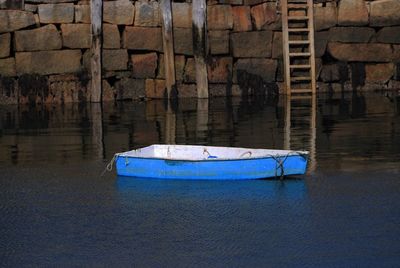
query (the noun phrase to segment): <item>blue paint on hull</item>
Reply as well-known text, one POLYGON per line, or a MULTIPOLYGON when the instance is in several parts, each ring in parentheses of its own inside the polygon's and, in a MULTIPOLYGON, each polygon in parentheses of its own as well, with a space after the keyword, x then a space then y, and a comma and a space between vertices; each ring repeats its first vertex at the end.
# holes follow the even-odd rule
POLYGON ((300 175, 305 174, 307 166, 307 157, 299 155, 292 155, 273 158, 271 157, 234 160, 216 160, 212 159, 200 161, 172 160, 152 158, 142 158, 122 156, 117 156, 116 163, 117 174, 120 176, 128 176, 145 178, 168 179, 205 180, 244 180, 268 178, 279 176, 284 175, 300 175), (283 162, 282 167, 279 166, 279 161, 283 162))

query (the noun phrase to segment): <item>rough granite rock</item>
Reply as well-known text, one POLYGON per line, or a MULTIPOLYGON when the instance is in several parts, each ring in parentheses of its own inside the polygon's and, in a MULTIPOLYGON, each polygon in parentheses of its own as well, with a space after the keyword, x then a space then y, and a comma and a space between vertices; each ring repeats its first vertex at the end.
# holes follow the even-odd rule
POLYGON ((90 5, 81 5, 77 4, 79 5, 75 5, 75 22, 78 23, 91 23, 91 16, 90 11, 91 13, 90 5))
POLYGON ((51 24, 35 29, 29 30, 15 31, 15 51, 33 51, 48 50, 52 50, 61 49, 62 45, 61 37, 55 25, 51 24))
POLYGON ((3 77, 7 77, 14 76, 16 75, 16 71, 15 58, 6 58, 4 59, 0 59, 0 76, 3 77))
POLYGON ((254 22, 255 28, 258 30, 264 29, 268 29, 275 30, 280 29, 281 25, 280 17, 276 9, 276 3, 272 2, 267 2, 259 5, 253 6, 251 9, 251 15, 254 22))
POLYGON ((393 60, 393 54, 391 46, 387 44, 370 43, 366 44, 359 43, 355 44, 337 43, 328 43, 328 50, 332 57, 336 59, 341 61, 368 62, 389 62, 393 60))
POLYGON ((12 32, 17 30, 22 29, 35 24, 35 19, 33 13, 24 11, 14 10, 0 10, 0 33, 7 32, 12 32))
POLYGON ((331 42, 354 43, 367 43, 371 41, 375 34, 375 30, 373 28, 363 27, 334 27, 329 30, 329 39, 331 42))
MULTIPOLYGON (((234 71, 237 81, 240 81, 242 79, 246 79, 246 77, 240 77, 241 75, 249 77, 251 79, 255 77, 260 78, 265 82, 274 82, 277 68, 277 60, 267 59, 258 58, 256 59, 239 59, 234 66, 234 71)), ((245 82, 251 82, 250 80, 245 82)))
POLYGON ((123 35, 123 40, 124 48, 139 50, 149 50, 158 51, 162 52, 163 50, 161 28, 140 27, 136 27, 126 26, 123 35))
POLYGON ((393 76, 394 74, 395 67, 393 63, 384 63, 382 64, 367 64, 365 69, 366 73, 366 81, 369 82, 387 83, 393 76))
POLYGON ((135 11, 134 26, 149 27, 156 27, 161 25, 161 15, 159 6, 158 2, 154 1, 147 2, 143 1, 137 1, 135 5, 135 11))
POLYGON ((132 25, 134 20, 135 8, 133 4, 130 1, 126 0, 119 0, 117 1, 105 1, 103 4, 103 22, 107 22, 112 24, 125 25, 132 25))
POLYGON ((64 3, 62 4, 40 4, 38 7, 38 11, 40 22, 41 23, 46 23, 44 24, 53 23, 72 23, 74 19, 74 11, 75 13, 74 4, 72 3, 64 3))
POLYGON ((208 6, 207 11, 207 26, 209 30, 228 30, 233 28, 232 6, 228 5, 216 5, 214 6, 208 6))
POLYGON ((250 31, 252 30, 252 26, 250 12, 250 7, 246 6, 234 6, 236 7, 232 7, 233 19, 233 31, 236 32, 246 31, 250 31))
POLYGON ((395 26, 393 27, 385 27, 380 30, 377 34, 377 41, 380 43, 385 43, 400 44, 400 26, 395 26))
POLYGON ((327 65, 323 65, 322 68, 320 75, 321 80, 324 82, 336 82, 340 80, 340 75, 339 66, 336 64, 329 64, 327 65))
POLYGON ((131 56, 132 67, 133 77, 138 78, 155 78, 155 74, 157 67, 158 58, 156 53, 152 52, 154 53, 139 54, 135 54, 131 56))
POLYGON ((178 96, 181 98, 196 98, 197 96, 197 89, 196 84, 178 84, 177 87, 178 92, 178 96))
POLYGON ((82 54, 80 50, 61 50, 59 51, 50 51, 28 52, 17 52, 15 58, 16 56, 16 69, 18 75, 25 74, 36 74, 43 75, 54 74, 75 73, 81 71, 81 60, 82 54))
POLYGON ((342 26, 359 26, 368 25, 369 21, 369 16, 367 6, 365 0, 340 0, 338 8, 338 24, 342 26))
POLYGON ((43 3, 55 4, 59 3, 74 2, 70 0, 25 0, 25 2, 34 3, 42 4, 43 3))
POLYGON ((377 0, 370 3, 370 26, 391 26, 400 25, 400 0, 377 0))
POLYGON ((315 31, 320 31, 325 29, 329 29, 337 24, 337 8, 333 6, 328 6, 324 7, 314 7, 314 15, 315 31))
POLYGON ((220 30, 217 30, 213 31, 209 31, 208 36, 209 34, 209 38, 208 40, 211 54, 213 55, 222 54, 228 54, 229 52, 229 32, 228 30, 224 30, 218 31, 220 30))
POLYGON ((73 48, 90 48, 91 44, 90 25, 88 24, 62 24, 61 27, 62 34, 63 44, 64 47, 73 48))
POLYGON ((103 47, 106 48, 116 49, 120 48, 121 44, 120 35, 118 28, 118 26, 116 25, 104 23, 103 26, 103 47))
POLYGON ((283 39, 282 32, 274 32, 273 40, 272 53, 272 58, 277 59, 279 59, 283 57, 283 43, 282 37, 283 39))
POLYGON ((9 56, 10 54, 11 35, 10 33, 6 33, 4 34, 0 34, 0 58, 5 58, 9 56))
POLYGON ((116 97, 117 100, 133 100, 145 97, 145 81, 146 80, 142 79, 123 78, 115 83, 115 88, 117 96, 116 97))
POLYGON ((233 58, 231 57, 219 57, 217 58, 213 58, 209 60, 207 67, 208 75, 208 79, 210 83, 227 83, 228 81, 232 81, 232 72, 233 58))
POLYGON ((186 63, 184 71, 184 77, 183 81, 186 83, 192 83, 196 82, 195 62, 194 59, 195 58, 188 58, 186 62, 186 63))
POLYGON ((173 27, 184 28, 192 28, 192 8, 191 4, 187 3, 183 3, 173 2, 172 5, 172 11, 173 27))
POLYGON ((192 29, 190 28, 175 28, 173 29, 174 39, 174 50, 176 54, 193 55, 193 38, 192 29))
POLYGON ((108 71, 125 70, 127 69, 128 59, 128 53, 126 49, 117 49, 113 50, 109 49, 105 49, 102 51, 102 55, 103 59, 102 58, 103 65, 103 69, 108 71))
POLYGON ((232 52, 234 57, 240 57, 244 58, 249 57, 271 57, 272 53, 272 31, 255 31, 253 32, 244 32, 232 33, 230 37, 231 47, 232 52))
POLYGON ((325 54, 329 38, 329 31, 323 31, 321 32, 316 32, 314 36, 315 42, 315 57, 321 57, 325 54))

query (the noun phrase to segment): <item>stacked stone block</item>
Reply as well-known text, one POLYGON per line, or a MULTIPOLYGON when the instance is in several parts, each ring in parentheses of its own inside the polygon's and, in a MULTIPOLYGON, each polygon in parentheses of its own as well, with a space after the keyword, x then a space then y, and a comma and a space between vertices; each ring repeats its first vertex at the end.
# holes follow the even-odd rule
MULTIPOLYGON (((90 101, 90 48, 91 44, 90 27, 90 0, 26 0, 21 10, 0 8, 0 102, 15 103, 32 102, 67 102, 90 101), (25 88, 24 81, 30 81, 27 77, 34 81, 41 81, 40 86, 46 84, 47 90, 42 91, 32 88, 41 94, 35 97, 22 97, 21 88, 25 88)), ((348 90, 391 89, 400 88, 399 75, 400 63, 400 1, 396 0, 318 0, 314 4, 315 22, 315 38, 319 91, 336 90, 348 90), (360 73, 365 73, 361 80, 355 76, 360 73)), ((282 39, 280 8, 275 0, 207 0, 208 54, 207 60, 210 96, 220 96, 250 94, 263 94, 282 89, 283 80, 282 39)), ((165 96, 165 79, 162 34, 162 18, 158 1, 144 0, 103 1, 103 100, 117 100, 147 98, 161 98, 165 96)), ((193 54, 192 21, 192 8, 191 1, 172 2, 172 12, 174 43, 176 78, 179 97, 196 97, 195 64, 193 54)))

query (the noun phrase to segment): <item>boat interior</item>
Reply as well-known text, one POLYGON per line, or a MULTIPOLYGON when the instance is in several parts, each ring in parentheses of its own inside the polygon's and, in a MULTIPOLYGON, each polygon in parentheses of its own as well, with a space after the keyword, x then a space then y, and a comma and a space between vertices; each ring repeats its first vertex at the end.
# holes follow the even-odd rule
POLYGON ((144 158, 156 158, 174 160, 228 160, 249 159, 253 158, 276 157, 285 156, 293 154, 294 155, 308 155, 307 151, 274 150, 264 149, 252 149, 248 148, 226 147, 206 146, 196 145, 156 145, 158 144, 118 154, 120 156, 144 158))

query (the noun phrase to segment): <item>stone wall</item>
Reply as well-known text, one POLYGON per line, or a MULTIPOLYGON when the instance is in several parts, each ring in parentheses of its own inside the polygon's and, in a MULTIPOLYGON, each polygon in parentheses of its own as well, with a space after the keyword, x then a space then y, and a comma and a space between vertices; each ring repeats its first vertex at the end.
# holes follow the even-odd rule
MULTIPOLYGON (((67 0, 24 0, 19 8, 7 9, 5 0, 0 6, 0 103, 15 103, 38 102, 53 103, 90 101, 90 1, 67 0)), ((393 89, 400 88, 400 0, 377 0, 373 1, 357 0, 323 1, 315 1, 315 37, 319 91, 393 89)), ((282 91, 283 84, 282 63, 282 39, 280 9, 275 1, 255 0, 209 0, 207 10, 208 43, 209 55, 207 60, 210 96, 253 94, 282 91)), ((165 81, 160 9, 158 1, 145 1, 118 0, 104 2, 103 27, 103 101, 148 98, 162 98, 165 93, 165 81)), ((196 97, 195 66, 193 57, 191 3, 181 1, 172 3, 176 77, 179 97, 196 97)))

